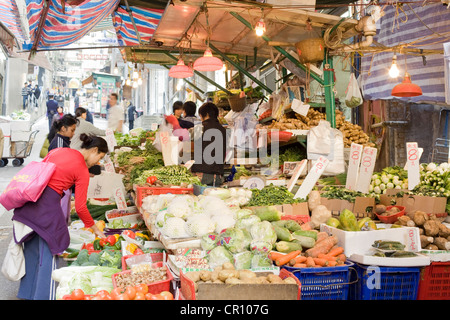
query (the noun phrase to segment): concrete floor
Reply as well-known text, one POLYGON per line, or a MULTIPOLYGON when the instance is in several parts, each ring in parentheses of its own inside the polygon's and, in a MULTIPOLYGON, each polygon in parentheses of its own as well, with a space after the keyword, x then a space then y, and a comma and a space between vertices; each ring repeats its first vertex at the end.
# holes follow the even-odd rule
MULTIPOLYGON (((11 163, 13 159, 10 159, 9 164, 5 167, 0 168, 0 194, 5 189, 15 174, 20 171, 22 167, 33 161, 38 161, 42 160, 39 156, 40 150, 48 133, 48 123, 44 116, 36 121, 32 127, 32 130, 39 130, 32 148, 30 156, 24 159, 24 164, 20 167, 13 167, 11 163)), ((9 243, 12 237, 12 211, 7 211, 0 203, 0 267, 3 263, 3 260, 9 243)), ((18 300, 16 297, 20 282, 16 282, 10 281, 4 277, 0 271, 0 300, 18 300)), ((101 129, 105 129, 107 123, 106 119, 94 118, 94 125, 101 129)), ((126 125, 124 125, 125 130, 126 125)))

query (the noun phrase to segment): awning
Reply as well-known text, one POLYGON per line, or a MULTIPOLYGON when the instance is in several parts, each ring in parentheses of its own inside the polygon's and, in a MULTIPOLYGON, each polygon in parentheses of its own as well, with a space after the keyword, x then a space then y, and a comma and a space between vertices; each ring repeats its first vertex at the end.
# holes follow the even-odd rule
POLYGON ((23 42, 25 39, 22 29, 19 12, 17 5, 15 0, 0 0, 0 20, 3 25, 10 31, 19 42, 23 42))
POLYGON ((83 87, 84 86, 90 83, 100 83, 98 84, 105 83, 116 83, 121 81, 121 76, 111 75, 111 74, 95 72, 96 73, 93 73, 87 78, 81 81, 83 87))

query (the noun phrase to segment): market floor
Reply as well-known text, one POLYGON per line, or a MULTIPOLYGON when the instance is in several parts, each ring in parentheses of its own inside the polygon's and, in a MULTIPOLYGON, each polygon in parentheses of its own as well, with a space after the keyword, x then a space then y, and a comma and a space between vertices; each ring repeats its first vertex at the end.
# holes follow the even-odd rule
MULTIPOLYGON (((13 167, 11 163, 13 159, 10 159, 10 163, 5 167, 0 168, 0 194, 5 189, 14 175, 24 166, 33 161, 38 161, 42 160, 39 156, 40 150, 48 133, 48 123, 44 116, 36 121, 32 127, 32 130, 39 130, 32 148, 30 156, 24 159, 24 164, 20 167, 13 167)), ((3 263, 3 260, 7 250, 8 245, 12 237, 12 211, 7 211, 0 203, 0 268, 3 263)), ((19 282, 12 282, 5 278, 0 271, 0 300, 18 300, 16 296, 18 291, 19 282)), ((107 121, 104 119, 98 118, 94 118, 94 125, 99 128, 106 129, 107 121)), ((124 125, 125 130, 126 125, 124 125)))

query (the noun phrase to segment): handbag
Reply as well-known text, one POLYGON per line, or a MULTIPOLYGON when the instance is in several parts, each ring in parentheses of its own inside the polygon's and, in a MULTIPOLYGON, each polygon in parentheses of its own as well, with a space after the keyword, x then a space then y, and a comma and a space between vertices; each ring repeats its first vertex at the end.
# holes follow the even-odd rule
POLYGON ((3 262, 1 270, 3 275, 10 281, 17 281, 21 279, 25 274, 25 260, 23 250, 23 245, 15 243, 14 239, 11 239, 3 262))
POLYGON ((8 211, 12 209, 21 207, 26 203, 30 201, 35 202, 39 199, 52 176, 56 168, 54 163, 43 161, 42 162, 32 161, 15 175, 4 191, 0 196, 0 202, 8 211))

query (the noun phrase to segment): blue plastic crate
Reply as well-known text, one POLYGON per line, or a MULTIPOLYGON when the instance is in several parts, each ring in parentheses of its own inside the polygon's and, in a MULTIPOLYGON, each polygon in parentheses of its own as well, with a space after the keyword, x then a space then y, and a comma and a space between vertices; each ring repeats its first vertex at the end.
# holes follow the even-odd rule
POLYGON ((350 287, 349 300, 416 300, 418 292, 421 267, 385 267, 364 265, 356 263, 355 268, 357 272, 358 282, 352 277, 352 284, 350 287))
POLYGON ((292 273, 298 278, 301 284, 301 300, 347 300, 349 291, 351 267, 354 265, 350 262, 346 262, 344 266, 308 268, 297 268, 285 266, 283 268, 292 273))

